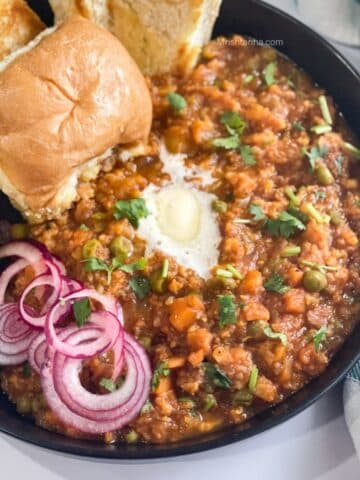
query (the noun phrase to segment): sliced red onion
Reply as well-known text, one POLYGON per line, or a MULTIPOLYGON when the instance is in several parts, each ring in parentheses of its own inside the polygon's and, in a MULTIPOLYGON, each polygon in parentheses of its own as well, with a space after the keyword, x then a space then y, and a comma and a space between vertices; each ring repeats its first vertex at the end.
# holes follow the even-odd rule
POLYGON ((19 300, 19 304, 20 312, 24 320, 32 326, 38 328, 43 328, 45 324, 46 316, 50 308, 55 305, 59 298, 62 290, 62 277, 57 267, 50 261, 46 260, 45 262, 51 274, 43 274, 36 277, 24 290, 19 300), (52 291, 43 308, 40 314, 31 314, 25 302, 28 295, 34 288, 48 286, 52 288, 52 291))
MULTIPOLYGON (((73 358, 90 358, 112 347, 116 341, 123 344, 123 332, 122 325, 116 315, 118 311, 116 303, 112 298, 100 294, 93 290, 88 289, 84 289, 77 292, 72 293, 62 298, 61 302, 56 303, 47 314, 45 325, 45 334, 48 342, 55 350, 73 358), (89 317, 88 322, 102 330, 98 335, 96 339, 85 345, 78 345, 74 346, 64 341, 60 340, 55 330, 55 325, 57 324, 62 313, 61 309, 68 304, 72 305, 77 299, 90 298, 108 308, 105 310, 94 312, 89 317)), ((118 355, 122 352, 122 347, 119 346, 118 355)), ((116 364, 120 362, 120 358, 116 358, 116 364)))
MULTIPOLYGON (((122 386, 114 392, 106 395, 98 395, 88 392, 81 384, 79 376, 82 366, 81 360, 71 359, 57 352, 53 356, 44 366, 41 371, 41 381, 45 397, 51 409, 56 412, 61 420, 79 430, 91 434, 99 434, 120 429, 131 421, 138 414, 149 395, 151 372, 149 361, 146 354, 140 345, 127 334, 125 334, 125 360, 127 368, 126 378, 122 386)), ((89 329, 82 329, 67 338, 68 343, 81 344, 93 338, 94 333, 89 329)))
POLYGON ((44 333, 39 333, 34 339, 30 345, 28 352, 28 361, 31 367, 36 373, 40 374, 41 368, 45 362, 46 358, 46 353, 48 345, 47 344, 46 338, 44 333))
POLYGON ((21 363, 27 359, 28 349, 33 340, 37 334, 31 327, 24 322, 19 312, 18 305, 15 303, 0 306, 0 365, 13 365, 21 363))
POLYGON ((9 284, 13 277, 16 275, 27 266, 30 265, 28 261, 24 259, 19 259, 7 267, 2 273, 0 279, 0 304, 3 304, 5 301, 5 294, 9 284))

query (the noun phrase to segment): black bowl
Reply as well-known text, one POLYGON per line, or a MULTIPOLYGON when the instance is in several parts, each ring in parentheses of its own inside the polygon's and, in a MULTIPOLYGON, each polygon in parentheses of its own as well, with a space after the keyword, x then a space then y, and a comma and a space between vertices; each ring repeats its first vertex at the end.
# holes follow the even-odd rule
MULTIPOLYGON (((279 424, 299 413, 309 406, 340 381, 351 367, 360 357, 360 322, 342 348, 334 358, 326 371, 300 391, 282 403, 265 411, 246 423, 182 442, 163 445, 131 445, 123 444, 112 446, 72 439, 40 429, 30 421, 19 416, 4 396, 0 397, 0 430, 19 439, 53 450, 85 456, 124 459, 136 459, 157 458, 188 454, 211 449, 245 439, 279 424)), ((225 0, 213 35, 228 35, 234 33, 241 33, 263 40, 282 40, 283 44, 278 48, 312 75, 313 79, 324 87, 335 99, 339 107, 354 130, 360 131, 360 76, 338 52, 322 38, 305 26, 282 12, 257 0, 225 0)), ((52 23, 51 11, 43 0, 30 0, 31 4, 48 24, 52 23)), ((14 217, 14 212, 8 203, 1 203, 1 217, 10 219, 14 217)))

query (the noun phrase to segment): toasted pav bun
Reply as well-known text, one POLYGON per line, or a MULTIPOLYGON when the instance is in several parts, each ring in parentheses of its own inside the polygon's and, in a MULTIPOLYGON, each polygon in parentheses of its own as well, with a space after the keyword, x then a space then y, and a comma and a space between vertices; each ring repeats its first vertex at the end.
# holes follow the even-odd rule
POLYGON ((29 42, 46 27, 43 23, 33 10, 32 11, 24 0, 0 0, 0 60, 15 50, 25 45, 29 42))
POLYGON ((36 223, 58 216, 63 210, 69 208, 77 195, 76 188, 79 178, 86 171, 99 165, 110 148, 116 145, 146 140, 150 130, 152 118, 152 107, 151 98, 145 80, 135 63, 120 42, 108 31, 79 16, 73 16, 55 29, 42 34, 26 51, 21 51, 15 58, 5 59, 4 68, 0 75, 0 187, 29 222, 36 223))
POLYGON ((61 21, 68 16, 76 12, 109 29, 124 45, 138 64, 143 73, 151 75, 172 71, 182 73, 189 71, 196 63, 202 48, 209 40, 221 5, 221 0, 54 0, 49 0, 55 15, 56 21, 61 21))

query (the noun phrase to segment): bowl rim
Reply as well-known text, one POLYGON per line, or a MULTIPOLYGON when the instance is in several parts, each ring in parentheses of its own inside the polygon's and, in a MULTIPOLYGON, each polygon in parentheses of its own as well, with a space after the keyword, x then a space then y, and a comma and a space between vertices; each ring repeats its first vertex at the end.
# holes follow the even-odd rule
MULTIPOLYGON (((121 461, 126 460, 151 460, 174 457, 199 453, 232 444, 241 440, 255 436, 287 421, 305 410, 321 398, 343 379, 356 362, 360 360, 360 347, 331 380, 308 395, 306 399, 288 411, 273 416, 257 425, 235 431, 231 426, 212 433, 212 438, 206 439, 205 435, 191 439, 196 442, 186 445, 186 440, 181 442, 164 444, 158 449, 156 445, 148 444, 129 446, 121 449, 121 445, 107 445, 85 440, 77 440, 73 441, 67 437, 53 432, 45 432, 45 436, 50 438, 42 439, 32 435, 30 431, 13 428, 2 424, 0 419, 0 432, 27 443, 44 448, 48 450, 75 456, 108 459, 121 461)), ((322 45, 355 79, 360 84, 360 72, 326 39, 296 18, 274 6, 259 0, 247 0, 262 9, 276 15, 283 21, 294 25, 308 35, 315 42, 322 45)), ((305 387, 286 399, 294 397, 324 375, 324 373, 311 382, 305 387)), ((40 427, 34 426, 34 429, 44 431, 40 427)), ((338 354, 329 363, 328 369, 338 354)), ((339 351, 340 352, 346 345, 346 341, 339 351)), ((19 421, 26 422, 20 416, 19 421)), ((282 403, 276 405, 281 407, 282 403)), ((355 328, 359 329, 360 325, 355 328)))

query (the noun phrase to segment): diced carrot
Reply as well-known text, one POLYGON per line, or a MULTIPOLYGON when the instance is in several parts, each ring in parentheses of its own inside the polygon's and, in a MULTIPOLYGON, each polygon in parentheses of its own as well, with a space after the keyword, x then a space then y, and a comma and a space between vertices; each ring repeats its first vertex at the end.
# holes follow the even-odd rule
POLYGON ((261 272, 256 270, 253 270, 248 272, 245 276, 245 277, 241 283, 240 289, 241 293, 245 294, 249 294, 253 295, 257 294, 262 287, 263 283, 263 280, 261 272))
POLYGON ((255 177, 252 177, 246 173, 242 172, 234 174, 231 171, 231 176, 229 176, 229 180, 232 184, 234 189, 234 193, 236 197, 243 197, 247 196, 256 189, 257 185, 257 181, 255 177))
POLYGON ((251 302, 246 305, 243 310, 243 313, 246 321, 251 321, 260 320, 269 321, 270 317, 270 313, 268 309, 263 305, 261 303, 255 302, 251 302))
POLYGON ((299 314, 304 313, 306 309, 305 298, 305 294, 303 290, 299 289, 290 289, 283 297, 284 311, 288 313, 299 314))
POLYGON ((359 241, 358 238, 354 232, 349 226, 346 225, 342 228, 341 235, 347 245, 351 246, 355 246, 357 245, 359 241))
POLYGON ((161 395, 171 390, 172 388, 171 376, 163 376, 161 377, 160 377, 158 386, 154 389, 154 394, 159 395, 161 395))
POLYGON ((212 339, 213 335, 205 328, 199 328, 195 330, 189 330, 187 334, 187 342, 190 348, 194 351, 201 349, 203 350, 205 354, 209 353, 212 339))
POLYGON ((188 360, 190 364, 194 367, 196 367, 200 365, 203 362, 204 358, 204 351, 200 349, 199 351, 193 352, 188 356, 188 360))
POLYGON ((186 359, 183 357, 170 357, 170 358, 166 360, 166 365, 167 363, 168 368, 173 369, 179 368, 185 365, 186 359))
POLYGON ((215 361, 219 364, 224 365, 232 363, 233 360, 230 347, 226 346, 218 346, 213 350, 212 355, 215 361))
POLYGON ((314 220, 310 220, 307 225, 305 233, 305 237, 308 241, 317 245, 321 249, 327 249, 329 241, 328 236, 327 226, 325 225, 316 223, 314 220))
POLYGON ((261 399, 266 402, 270 403, 275 401, 277 396, 277 388, 270 380, 265 377, 261 375, 260 375, 257 381, 256 387, 255 390, 255 396, 261 399))
POLYGON ((174 328, 180 332, 184 332, 200 317, 204 310, 204 306, 201 300, 198 295, 192 294, 187 296, 176 299, 173 302, 169 307, 170 311, 170 322, 174 328))
POLYGON ((299 286, 301 282, 303 277, 303 272, 298 268, 294 266, 290 268, 287 272, 285 276, 288 284, 293 287, 299 286))

